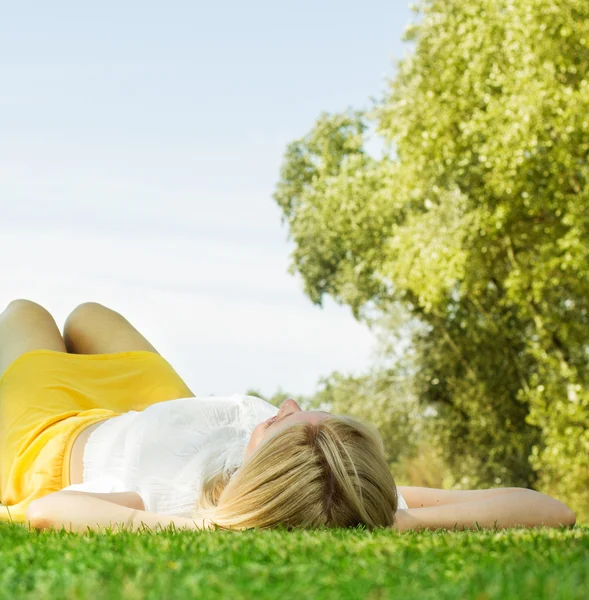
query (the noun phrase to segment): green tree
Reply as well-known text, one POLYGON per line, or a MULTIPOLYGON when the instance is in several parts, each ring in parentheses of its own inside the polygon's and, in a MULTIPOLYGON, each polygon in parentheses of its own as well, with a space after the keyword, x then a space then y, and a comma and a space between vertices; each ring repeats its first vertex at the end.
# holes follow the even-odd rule
POLYGON ((289 144, 275 195, 295 244, 291 268, 302 275, 308 296, 318 304, 326 294, 351 307, 357 317, 369 322, 404 309, 410 316, 408 357, 416 396, 437 413, 436 441, 443 447, 458 484, 538 485, 568 499, 576 509, 589 511, 589 110, 589 2, 576 0, 425 0, 416 7, 418 16, 405 35, 416 45, 413 53, 401 63, 384 96, 370 111, 321 116, 308 136, 289 144), (377 159, 366 152, 366 132, 372 124, 386 144, 386 155, 377 159))
POLYGON ((377 371, 360 377, 346 376, 336 372, 322 379, 318 390, 311 402, 311 408, 325 408, 334 414, 349 415, 371 423, 377 426, 383 439, 388 460, 392 464, 397 464, 414 455, 416 449, 421 440, 424 420, 421 414, 422 410, 416 402, 411 393, 409 381, 397 373, 396 369, 387 371, 377 371))

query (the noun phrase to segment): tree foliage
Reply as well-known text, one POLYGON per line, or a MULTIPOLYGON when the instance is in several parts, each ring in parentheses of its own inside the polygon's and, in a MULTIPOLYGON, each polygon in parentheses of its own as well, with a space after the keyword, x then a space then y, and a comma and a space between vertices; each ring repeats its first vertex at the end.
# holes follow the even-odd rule
POLYGON ((416 7, 417 17, 405 34, 416 45, 412 54, 401 62, 384 95, 370 111, 321 116, 309 134, 288 147, 275 195, 295 244, 291 268, 301 274, 308 296, 318 304, 326 293, 349 307, 364 321, 402 309, 411 316, 409 360, 413 390, 423 405, 434 407, 438 422, 434 435, 445 451, 457 482, 475 484, 538 485, 568 499, 578 509, 589 502, 589 2, 579 0, 425 0, 416 7), (366 133, 372 125, 386 144, 386 154, 375 158, 366 149, 366 133))
POLYGON ((384 441, 387 457, 390 463, 399 463, 405 458, 412 456, 422 437, 423 420, 420 416, 421 410, 413 398, 406 379, 400 376, 394 371, 371 373, 360 377, 346 376, 336 372, 321 380, 319 389, 312 400, 311 407, 328 407, 333 414, 351 415, 364 421, 370 422, 377 426, 384 441))

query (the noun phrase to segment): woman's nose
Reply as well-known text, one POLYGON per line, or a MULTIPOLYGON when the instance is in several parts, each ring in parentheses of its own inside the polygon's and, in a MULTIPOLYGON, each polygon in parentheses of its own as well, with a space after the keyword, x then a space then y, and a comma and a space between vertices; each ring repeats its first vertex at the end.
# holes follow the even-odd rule
POLYGON ((279 412, 281 415, 286 412, 298 412, 302 410, 294 399, 287 399, 283 401, 280 407, 279 412))

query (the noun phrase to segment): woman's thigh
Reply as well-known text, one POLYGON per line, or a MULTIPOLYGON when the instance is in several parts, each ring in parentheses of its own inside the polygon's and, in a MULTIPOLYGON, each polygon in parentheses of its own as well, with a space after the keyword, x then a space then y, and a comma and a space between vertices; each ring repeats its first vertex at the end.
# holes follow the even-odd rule
POLYGON ((78 354, 105 354, 132 351, 147 351, 158 353, 151 343, 119 313, 98 303, 89 302, 80 305, 70 314, 65 323, 64 330, 64 338, 66 346, 68 352, 78 354))
POLYGON ((66 352, 66 347, 58 327, 51 314, 43 307, 31 301, 19 299, 12 301, 0 315, 0 378, 11 363, 23 354, 32 350, 43 349, 66 352))

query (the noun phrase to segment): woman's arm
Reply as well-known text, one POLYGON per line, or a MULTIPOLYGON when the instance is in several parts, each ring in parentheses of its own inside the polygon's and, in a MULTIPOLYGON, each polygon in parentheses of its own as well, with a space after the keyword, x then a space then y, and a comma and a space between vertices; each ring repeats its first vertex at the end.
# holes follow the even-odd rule
POLYGON ((100 493, 89 492, 69 491, 61 490, 60 494, 76 494, 78 495, 82 494, 87 497, 89 496, 108 501, 109 502, 130 508, 145 510, 145 505, 140 495, 135 492, 122 492, 100 493))
MULTIPOLYGON (((161 530, 173 524, 176 528, 189 529, 205 529, 205 522, 181 517, 171 516, 150 512, 116 502, 111 496, 117 496, 121 501, 121 494, 92 494, 71 491, 53 493, 32 502, 27 510, 26 521, 30 526, 38 529, 63 528, 73 532, 84 532, 90 529, 99 531, 108 528, 136 531, 147 528, 154 530, 161 530)), ((136 498, 130 498, 131 504, 136 502, 136 498)))
MULTIPOLYGON (((508 488, 509 492, 492 495, 463 496, 453 503, 440 503, 436 505, 397 510, 397 521, 392 528, 402 531, 428 529, 496 528, 500 529, 519 526, 528 527, 544 526, 549 527, 571 526, 575 524, 576 516, 566 505, 555 499, 535 491, 521 488, 508 488)), ((481 490, 481 492, 491 492, 494 490, 481 490)))
POLYGON ((483 500, 498 496, 521 491, 523 488, 496 488, 476 490, 448 490, 424 487, 404 486, 397 486, 409 508, 418 508, 444 505, 483 500))

